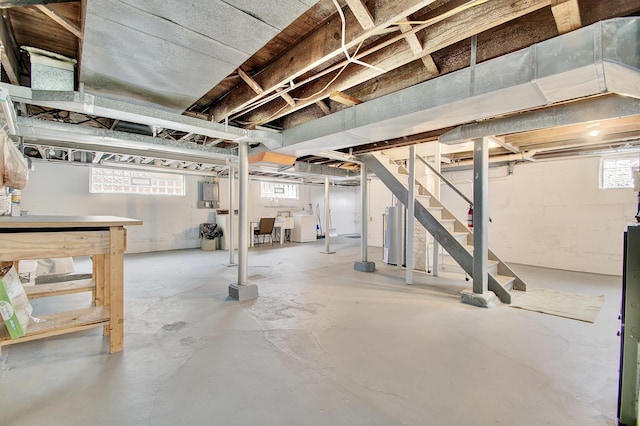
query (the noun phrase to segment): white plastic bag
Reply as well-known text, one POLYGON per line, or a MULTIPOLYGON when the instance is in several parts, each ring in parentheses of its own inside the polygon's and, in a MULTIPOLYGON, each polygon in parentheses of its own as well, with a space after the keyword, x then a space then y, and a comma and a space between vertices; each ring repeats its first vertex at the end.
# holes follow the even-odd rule
POLYGON ((3 173, 3 186, 4 186, 16 189, 23 189, 26 187, 28 179, 28 163, 25 157, 20 152, 15 145, 15 143, 10 139, 6 133, 2 132, 0 136, 0 141, 3 146, 2 148, 3 154, 3 164, 4 168, 3 173))

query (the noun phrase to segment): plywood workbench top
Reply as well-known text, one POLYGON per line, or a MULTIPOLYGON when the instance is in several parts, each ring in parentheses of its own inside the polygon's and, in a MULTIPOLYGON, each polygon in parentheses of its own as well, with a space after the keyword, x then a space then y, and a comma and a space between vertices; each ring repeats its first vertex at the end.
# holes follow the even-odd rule
POLYGON ((135 219, 112 216, 66 216, 44 215, 35 215, 31 216, 0 216, 0 229, 48 228, 89 228, 102 227, 123 226, 142 225, 143 221, 135 219))

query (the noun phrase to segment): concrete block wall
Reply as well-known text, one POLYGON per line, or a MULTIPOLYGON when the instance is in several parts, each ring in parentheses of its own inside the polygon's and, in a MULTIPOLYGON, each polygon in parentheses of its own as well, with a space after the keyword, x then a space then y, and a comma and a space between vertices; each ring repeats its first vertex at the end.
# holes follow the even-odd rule
POLYGON ((123 194, 95 194, 89 193, 90 168, 85 166, 44 162, 36 162, 34 171, 30 172, 28 186, 23 190, 22 208, 28 210, 30 215, 109 215, 142 219, 145 225, 129 227, 128 233, 127 251, 131 253, 186 248, 199 247, 199 223, 215 221, 214 211, 196 208, 198 193, 197 182, 202 179, 196 176, 186 176, 186 196, 150 196, 123 194))
MULTIPOLYGON (((89 194, 90 167, 65 163, 37 162, 22 196, 22 208, 29 211, 29 215, 109 215, 136 218, 145 222, 142 226, 131 227, 128 231, 128 242, 127 249, 129 253, 200 247, 199 223, 216 221, 214 209, 197 209, 198 183, 205 177, 185 175, 186 196, 149 196, 122 194, 89 194)), ((260 197, 260 183, 254 180, 249 184, 249 219, 265 216, 275 216, 279 210, 290 210, 296 213, 307 213, 311 202, 315 211, 317 202, 321 206, 322 220, 324 225, 324 185, 300 185, 300 200, 265 200, 260 197)), ((340 235, 358 232, 354 218, 354 206, 359 196, 358 188, 331 186, 330 192, 333 226, 340 235)), ((220 209, 228 209, 228 179, 219 179, 220 209)), ((237 191, 234 208, 237 209, 237 191)))
MULTIPOLYGON (((516 165, 513 176, 508 176, 506 167, 490 168, 489 191, 489 213, 493 220, 489 227, 489 245, 494 252, 506 261, 553 268, 605 274, 622 275, 622 261, 623 233, 627 223, 634 221, 637 204, 637 194, 631 189, 599 189, 600 157, 588 157, 535 163, 521 163, 516 165)), ((472 193, 472 171, 444 173, 469 197, 472 193)), ((456 195, 443 187, 441 197, 444 204, 463 218, 467 207, 456 195)))
POLYGON ((417 219, 414 219, 414 247, 413 251, 414 259, 414 270, 426 271, 427 267, 426 255, 427 255, 428 232, 426 230, 420 223, 417 219))
MULTIPOLYGON (((507 167, 491 168, 489 187, 489 212, 493 220, 489 228, 489 247, 505 261, 553 268, 604 274, 622 275, 622 249, 623 233, 627 224, 634 221, 637 205, 637 194, 631 189, 619 189, 605 190, 599 188, 600 157, 582 157, 573 159, 517 164, 513 176, 508 176, 507 167)), ((392 195, 379 180, 372 178, 370 185, 369 218, 369 241, 372 246, 382 247, 382 216, 385 207, 392 204, 392 195)), ((441 185, 441 201, 465 224, 468 205, 444 185, 441 185)), ((468 197, 472 198, 472 170, 454 172, 444 172, 445 176, 454 182, 468 197)))

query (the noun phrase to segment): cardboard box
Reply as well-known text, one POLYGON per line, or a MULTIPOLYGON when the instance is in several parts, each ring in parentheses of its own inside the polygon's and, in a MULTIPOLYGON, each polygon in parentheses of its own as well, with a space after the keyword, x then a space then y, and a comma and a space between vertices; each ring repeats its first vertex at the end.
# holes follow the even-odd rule
POLYGON ((11 267, 5 275, 0 278, 0 316, 9 333, 10 337, 15 339, 25 335, 30 318, 33 309, 27 297, 21 282, 15 268, 11 267))

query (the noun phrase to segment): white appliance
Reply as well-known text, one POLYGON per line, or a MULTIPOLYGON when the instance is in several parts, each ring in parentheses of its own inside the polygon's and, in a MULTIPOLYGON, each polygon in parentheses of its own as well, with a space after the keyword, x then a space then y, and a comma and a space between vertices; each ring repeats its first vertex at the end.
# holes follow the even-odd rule
POLYGON ((291 242, 307 242, 316 241, 317 238, 316 233, 316 217, 308 215, 301 215, 299 216, 293 216, 294 224, 293 228, 291 232, 291 242))

